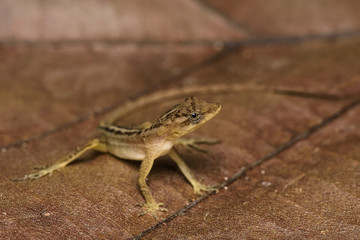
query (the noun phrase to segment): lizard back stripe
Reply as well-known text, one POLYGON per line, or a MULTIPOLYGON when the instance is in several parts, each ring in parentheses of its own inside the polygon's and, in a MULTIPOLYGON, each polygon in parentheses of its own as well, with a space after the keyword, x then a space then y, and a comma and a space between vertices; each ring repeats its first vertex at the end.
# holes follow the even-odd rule
POLYGON ((118 135, 128 135, 139 134, 143 131, 141 130, 133 129, 129 129, 113 126, 100 126, 99 128, 108 132, 118 135))

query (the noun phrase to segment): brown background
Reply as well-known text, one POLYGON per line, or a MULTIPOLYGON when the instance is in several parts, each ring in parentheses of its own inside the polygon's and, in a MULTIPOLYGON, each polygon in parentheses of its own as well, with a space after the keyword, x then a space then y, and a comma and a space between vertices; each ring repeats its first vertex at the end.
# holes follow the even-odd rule
MULTIPOLYGON (((353 0, 337 1, 237 0, 137 1, 92 0, 82 1, 58 0, 1 0, 0 5, 0 229, 0 239, 125 239, 144 235, 144 239, 360 239, 360 111, 359 102, 347 105, 360 96, 360 2, 353 0), (138 219, 139 210, 134 204, 144 202, 136 184, 139 163, 120 160, 105 154, 89 154, 63 170, 38 180, 18 183, 9 180, 31 172, 33 168, 50 164, 75 146, 90 139, 99 120, 113 106, 157 90, 187 86, 212 84, 221 82, 296 91, 298 95, 230 91, 226 93, 204 94, 199 97, 223 103, 223 108, 216 118, 195 132, 192 136, 222 139, 223 143, 209 148, 209 155, 181 149, 181 153, 200 180, 208 184, 223 183, 227 179, 235 181, 216 194, 197 200, 191 187, 168 156, 157 160, 148 181, 155 198, 169 209, 169 213, 160 215, 164 222, 158 222, 149 214, 138 219), (232 178, 243 167, 265 157, 278 148, 291 142, 301 133, 306 133, 300 141, 238 177, 232 178), (193 209, 185 208, 193 200, 193 209), (317 131, 311 132, 312 126, 318 126, 317 131), (333 114, 337 114, 335 119, 327 119, 333 114)), ((121 121, 131 123, 154 119, 182 98, 163 101, 143 109, 136 109, 121 121)))

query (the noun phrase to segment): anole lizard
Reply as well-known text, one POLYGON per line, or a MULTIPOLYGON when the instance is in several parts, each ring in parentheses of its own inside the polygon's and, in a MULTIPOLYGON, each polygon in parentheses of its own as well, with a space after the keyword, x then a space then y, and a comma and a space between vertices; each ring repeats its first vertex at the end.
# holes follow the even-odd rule
POLYGON ((75 160, 85 152, 91 149, 112 154, 123 159, 143 161, 141 163, 138 178, 138 183, 142 194, 145 199, 146 203, 138 204, 145 209, 139 216, 151 212, 157 218, 156 211, 167 211, 167 209, 162 207, 163 203, 157 203, 154 199, 146 183, 146 179, 153 165, 155 159, 168 154, 176 163, 184 175, 193 187, 196 194, 201 194, 201 191, 214 191, 215 188, 204 185, 195 179, 190 169, 181 158, 174 145, 180 144, 200 150, 197 144, 211 144, 218 141, 199 139, 183 139, 181 137, 193 131, 204 124, 215 116, 221 110, 221 105, 217 103, 210 103, 199 99, 195 97, 187 97, 185 101, 173 107, 163 115, 153 124, 146 122, 134 128, 123 128, 103 121, 99 126, 95 138, 84 145, 80 146, 53 165, 36 173, 30 174, 16 180, 20 181, 30 179, 36 179, 46 175, 66 166, 75 160))

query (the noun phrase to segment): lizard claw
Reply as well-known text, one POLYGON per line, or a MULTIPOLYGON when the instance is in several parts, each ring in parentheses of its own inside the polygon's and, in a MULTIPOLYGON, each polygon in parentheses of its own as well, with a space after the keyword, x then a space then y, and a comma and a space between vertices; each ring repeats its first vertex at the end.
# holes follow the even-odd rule
POLYGON ((141 203, 134 205, 136 206, 143 207, 144 209, 144 211, 139 214, 138 217, 142 216, 150 212, 151 213, 152 213, 155 219, 158 220, 160 220, 159 219, 156 213, 157 211, 168 212, 168 209, 161 207, 162 205, 163 207, 163 203, 158 203, 155 202, 151 203, 141 203))
POLYGON ((50 177, 55 169, 46 168, 48 169, 44 169, 39 171, 38 172, 26 175, 24 177, 20 178, 10 179, 13 181, 19 181, 32 180, 40 178, 46 175, 50 175, 50 177))
POLYGON ((215 192, 217 193, 219 191, 217 187, 215 186, 209 186, 202 184, 198 182, 193 186, 194 190, 194 193, 200 195, 202 195, 202 191, 207 192, 215 192))

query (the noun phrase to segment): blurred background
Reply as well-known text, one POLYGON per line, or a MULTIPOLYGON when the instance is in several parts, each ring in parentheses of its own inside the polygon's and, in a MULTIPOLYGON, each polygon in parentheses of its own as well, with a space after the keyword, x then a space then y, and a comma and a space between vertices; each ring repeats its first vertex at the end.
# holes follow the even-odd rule
MULTIPOLYGON (((210 94, 202 97, 223 103, 222 115, 197 134, 222 139, 225 144, 215 147, 210 156, 185 152, 186 157, 196 159, 190 164, 196 174, 207 183, 220 182, 236 173, 243 166, 263 157, 343 107, 360 92, 360 1, 310 0, 297 1, 281 0, 270 1, 260 0, 145 0, 87 0, 81 1, 59 0, 0 0, 0 166, 1 174, 0 238, 7 239, 60 239, 72 238, 123 239, 135 236, 156 223, 151 216, 137 218, 139 209, 133 206, 143 200, 135 185, 139 165, 97 156, 98 160, 75 164, 53 177, 27 183, 14 184, 8 179, 28 173, 36 166, 51 164, 59 156, 91 137, 99 119, 113 107, 146 94, 165 89, 223 83, 272 88, 331 96, 334 98, 313 98, 240 93, 210 94)), ((334 124, 285 154, 250 172, 247 179, 230 186, 228 191, 212 197, 184 216, 176 218, 170 225, 151 232, 147 239, 322 239, 356 239, 360 234, 359 149, 359 107, 334 124)), ((159 201, 164 202, 172 213, 194 198, 192 191, 175 166, 165 159, 151 174, 150 187, 159 201)), ((128 123, 155 118, 182 98, 162 102, 145 109, 137 109, 124 120, 128 123)))

